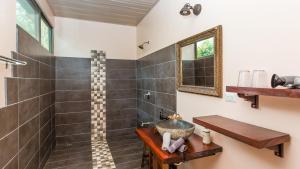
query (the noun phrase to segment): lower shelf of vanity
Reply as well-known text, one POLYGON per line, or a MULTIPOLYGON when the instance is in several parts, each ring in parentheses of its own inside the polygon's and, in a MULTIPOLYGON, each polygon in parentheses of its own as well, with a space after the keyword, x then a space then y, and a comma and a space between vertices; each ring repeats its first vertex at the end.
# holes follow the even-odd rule
POLYGON ((195 134, 193 134, 187 139, 185 143, 188 147, 186 152, 182 153, 178 152, 173 153, 169 153, 166 151, 161 150, 162 140, 162 138, 158 132, 153 128, 138 128, 137 130, 136 128, 136 133, 141 140, 143 141, 146 146, 150 148, 153 153, 163 164, 167 164, 167 165, 171 164, 184 162, 196 159, 215 155, 216 154, 222 152, 222 147, 214 143, 212 143, 208 145, 203 144, 202 139, 203 138, 195 134))
POLYGON ((268 129, 253 125, 238 121, 227 118, 220 116, 215 115, 211 116, 194 117, 193 122, 202 126, 209 129, 235 139, 257 148, 261 149, 265 148, 273 150, 276 156, 283 157, 283 153, 284 143, 290 140, 289 134, 284 133, 268 129))

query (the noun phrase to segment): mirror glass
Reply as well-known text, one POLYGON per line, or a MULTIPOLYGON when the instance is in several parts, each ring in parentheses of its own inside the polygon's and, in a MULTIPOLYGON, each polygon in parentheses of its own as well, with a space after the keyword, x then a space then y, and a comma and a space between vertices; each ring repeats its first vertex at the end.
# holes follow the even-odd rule
POLYGON ((218 26, 213 28, 188 38, 181 41, 177 43, 177 88, 179 91, 208 95, 222 97, 222 26, 218 26))
POLYGON ((199 86, 210 87, 214 87, 214 37, 209 37, 211 38, 204 39, 196 42, 187 46, 182 47, 181 51, 182 59, 182 84, 185 85, 199 86))

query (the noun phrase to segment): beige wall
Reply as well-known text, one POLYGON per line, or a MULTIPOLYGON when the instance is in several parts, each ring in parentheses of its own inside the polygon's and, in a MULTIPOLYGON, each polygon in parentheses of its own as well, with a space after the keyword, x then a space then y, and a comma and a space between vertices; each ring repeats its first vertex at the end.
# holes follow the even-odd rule
POLYGON ((90 50, 96 49, 99 50, 103 50, 107 53, 107 57, 113 59, 136 59, 136 27, 112 24, 97 22, 66 18, 59 17, 55 17, 55 33, 54 31, 55 54, 56 56, 75 57, 90 57, 90 50))
MULTIPOLYGON (((228 0, 224 1, 214 0, 205 1, 193 0, 189 0, 190 3, 201 3, 203 7, 202 13, 197 17, 192 15, 187 17, 180 16, 178 13, 180 9, 187 1, 183 0, 172 1, 168 0, 160 0, 158 3, 137 27, 137 41, 140 42, 150 40, 150 45, 142 52, 138 51, 139 58, 176 42, 190 36, 201 32, 218 25, 223 25, 224 40, 224 44, 223 48, 224 52, 224 87, 227 85, 235 85, 237 82, 238 71, 242 69, 266 69, 271 77, 272 72, 281 75, 300 75, 299 63, 300 49, 298 46, 300 37, 300 24, 298 20, 300 13, 299 7, 300 1, 296 0, 278 1, 280 0, 248 0, 244 1, 236 0, 228 0)), ((201 168, 210 169, 299 169, 300 137, 300 99, 294 99, 270 97, 261 97, 260 106, 258 110, 250 108, 250 103, 237 98, 236 103, 231 103, 227 102, 223 99, 192 94, 177 92, 177 111, 183 116, 185 120, 191 121, 194 116, 218 114, 224 116, 264 127, 288 133, 291 135, 291 142, 286 145, 285 158, 281 159, 273 155, 273 152, 266 150, 259 150, 237 141, 214 132, 214 141, 223 146, 224 152, 216 156, 193 161, 182 166, 181 169, 197 169, 201 168)))
MULTIPOLYGON (((16 19, 15 21, 16 16, 15 12, 16 6, 16 1, 14 0, 1 0, 0 3, 0 51, 0 55, 8 57, 11 57, 11 53, 9 53, 13 50, 16 50, 16 19)), ((4 77, 12 75, 10 69, 6 69, 5 67, 5 63, 1 62, 0 63, 0 107, 3 107, 5 104, 4 82, 4 77)))
MULTIPOLYGON (((1 37, 0 44, 0 55, 6 56, 7 57, 11 57, 11 51, 16 51, 16 0, 0 0, 0 39, 1 37)), ((4 86, 4 77, 11 76, 11 69, 6 69, 4 64, 0 61, 0 107, 2 107, 5 105, 5 101, 4 86)), ((36 0, 44 12, 46 16, 52 24, 53 17, 53 13, 52 13, 48 4, 45 0, 36 0)))

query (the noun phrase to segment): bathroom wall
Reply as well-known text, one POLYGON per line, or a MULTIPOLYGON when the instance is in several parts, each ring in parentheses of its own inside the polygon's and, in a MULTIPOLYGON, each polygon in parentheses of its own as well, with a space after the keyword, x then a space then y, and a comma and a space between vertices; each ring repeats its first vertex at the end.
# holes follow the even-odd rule
MULTIPOLYGON (((279 1, 266 0, 262 1, 256 0, 243 0, 245 1, 233 0, 222 1, 214 0, 207 1, 195 0, 189 0, 190 4, 201 3, 203 8, 202 13, 198 16, 191 15, 186 17, 179 15, 179 11, 187 1, 182 0, 178 0, 171 3, 167 0, 160 0, 157 4, 138 26, 137 31, 137 36, 138 42, 150 40, 150 45, 144 50, 139 52, 139 58, 145 56, 177 42, 192 35, 196 34, 218 25, 223 25, 223 51, 224 79, 223 88, 227 85, 237 85, 238 70, 251 69, 266 69, 270 77, 274 73, 281 75, 300 75, 300 71, 298 67, 300 51, 298 45, 300 25, 297 21, 300 12, 298 8, 300 5, 300 1, 295 0, 279 1)), ((299 122, 300 116, 299 111, 300 99, 295 99, 260 96, 260 109, 252 109, 249 103, 237 97, 235 103, 226 102, 225 99, 187 93, 177 92, 177 112, 181 114, 185 120, 192 121, 192 117, 196 116, 217 114, 252 124, 288 133, 291 135, 291 142, 285 145, 285 158, 279 158, 274 156, 272 151, 256 149, 231 138, 215 133, 213 137, 215 142, 223 146, 224 152, 216 156, 205 158, 187 163, 181 168, 190 169, 196 169, 200 167, 208 169, 251 169, 255 168, 262 169, 299 169, 298 155, 300 152, 300 126, 299 122)))
POLYGON ((91 60, 88 58, 60 57, 56 57, 56 75, 55 108, 55 118, 57 146, 70 146, 80 144, 90 144, 91 134, 91 77, 91 60))
POLYGON ((156 123, 159 119, 160 112, 162 112, 166 115, 174 114, 176 111, 176 91, 175 72, 176 62, 175 49, 175 45, 172 45, 144 57, 140 58, 137 62, 137 70, 138 105, 138 116, 139 121, 150 122, 155 121, 156 123), (149 98, 145 97, 145 94, 149 92, 150 96, 149 98))
POLYGON ((136 27, 112 24, 74 19, 69 18, 55 17, 54 41, 55 45, 55 56, 62 56, 66 57, 70 56, 75 57, 81 57, 90 58, 90 50, 95 49, 102 50, 106 52, 108 59, 128 59, 132 60, 136 58, 136 27))
POLYGON ((135 128, 137 124, 137 96, 136 73, 136 62, 137 61, 133 60, 108 59, 106 63, 106 94, 107 98, 106 107, 106 117, 107 133, 112 132, 115 130, 126 129, 131 128, 135 128))
POLYGON ((34 39, 20 28, 18 29, 18 52, 19 52, 27 56, 18 55, 14 55, 14 58, 26 61, 28 65, 24 66, 13 66, 13 77, 5 78, 5 82, 7 97, 6 99, 9 106, 0 109, 0 168, 29 169, 42 168, 47 160, 55 144, 54 113, 54 98, 55 82, 54 64, 55 58, 34 39))
MULTIPOLYGON (((1 37, 0 46, 0 55, 11 57, 11 55, 10 51, 15 51, 16 49, 16 19, 15 21, 16 15, 16 2, 12 0, 1 0, 0 3, 0 23, 1 27, 0 32, 1 37)), ((4 89, 4 77, 10 77, 11 75, 11 69, 6 69, 4 64, 1 61, 0 66, 0 107, 4 107, 5 105, 5 101, 4 103, 5 98, 4 89)))
POLYGON ((108 59, 106 63, 106 120, 107 137, 106 137, 109 148, 117 168, 125 169, 140 168, 142 155, 143 145, 135 133, 137 125, 137 60, 108 59))

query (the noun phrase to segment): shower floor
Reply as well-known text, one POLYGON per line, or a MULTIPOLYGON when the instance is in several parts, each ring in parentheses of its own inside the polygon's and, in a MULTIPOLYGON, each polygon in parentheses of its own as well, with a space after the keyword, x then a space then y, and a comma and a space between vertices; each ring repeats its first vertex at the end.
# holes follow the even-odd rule
MULTIPOLYGON (((141 169, 142 150, 143 146, 142 142, 139 140, 134 131, 134 127, 129 129, 125 129, 112 131, 108 131, 107 136, 107 141, 112 155, 117 169, 141 169)), ((92 160, 92 152, 90 143, 81 143, 79 144, 74 144, 68 147, 64 146, 57 145, 55 149, 48 160, 44 169, 93 169, 92 160)))
POLYGON ((82 144, 75 144, 71 146, 63 146, 57 145, 55 149, 50 156, 48 160, 44 169, 92 169, 92 156, 91 147, 90 143, 84 143, 82 144))

